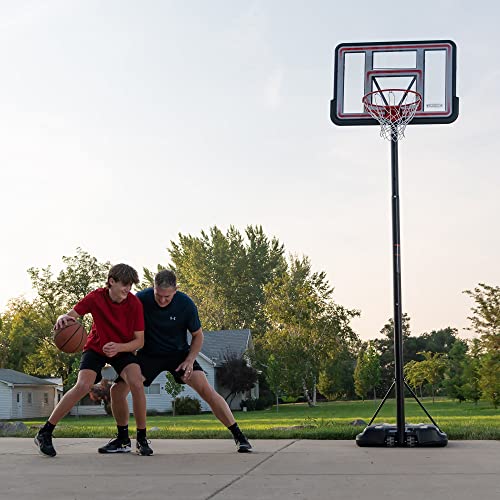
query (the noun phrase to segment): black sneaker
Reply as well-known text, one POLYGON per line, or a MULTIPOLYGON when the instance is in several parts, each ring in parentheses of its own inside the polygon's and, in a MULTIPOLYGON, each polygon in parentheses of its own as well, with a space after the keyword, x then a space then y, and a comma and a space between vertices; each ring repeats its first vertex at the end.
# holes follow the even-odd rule
POLYGON ((98 448, 98 452, 103 454, 108 453, 129 453, 131 450, 131 443, 130 439, 124 440, 117 437, 109 441, 105 446, 98 448))
POLYGON ((56 451, 53 446, 52 441, 52 434, 45 432, 38 432, 34 439, 34 443, 38 448, 40 454, 44 456, 48 456, 53 457, 57 455, 56 451))
POLYGON ((238 438, 234 438, 236 443, 237 451, 240 453, 246 453, 251 452, 252 446, 243 434, 241 434, 238 438))
POLYGON ((136 453, 143 456, 148 456, 153 455, 153 451, 149 445, 150 443, 151 442, 144 438, 141 438, 136 440, 136 453))

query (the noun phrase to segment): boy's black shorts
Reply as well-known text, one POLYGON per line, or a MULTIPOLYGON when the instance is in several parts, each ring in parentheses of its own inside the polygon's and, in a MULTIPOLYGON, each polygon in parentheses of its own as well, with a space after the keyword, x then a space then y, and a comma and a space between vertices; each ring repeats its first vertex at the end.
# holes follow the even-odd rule
POLYGON ((127 365, 134 363, 140 364, 136 355, 130 352, 120 353, 112 357, 107 357, 91 350, 83 352, 80 363, 80 370, 89 369, 96 372, 96 378, 95 383, 98 383, 102 379, 101 370, 106 364, 110 364, 119 375, 127 365))
MULTIPOLYGON (((160 373, 164 371, 169 371, 173 376, 176 382, 180 384, 186 384, 181 378, 184 374, 184 370, 175 371, 178 366, 185 360, 189 353, 189 351, 181 351, 177 353, 159 354, 152 355, 139 351, 137 356, 143 375, 145 378, 144 385, 149 386, 160 373)), ((203 369, 195 359, 193 366, 193 371, 203 371, 203 369)))

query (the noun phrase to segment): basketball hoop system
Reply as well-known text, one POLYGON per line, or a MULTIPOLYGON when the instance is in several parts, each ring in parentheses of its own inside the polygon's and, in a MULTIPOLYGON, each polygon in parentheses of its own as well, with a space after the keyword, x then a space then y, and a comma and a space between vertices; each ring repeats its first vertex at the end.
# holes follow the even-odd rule
POLYGON ((335 60, 333 98, 330 102, 330 118, 336 126, 380 126, 380 135, 390 143, 391 171, 392 261, 394 340, 394 380, 366 428, 356 436, 356 445, 361 446, 447 446, 448 437, 437 425, 404 378, 402 286, 399 175, 398 142, 404 138, 407 124, 452 124, 459 116, 459 100, 456 94, 456 44, 451 40, 422 40, 418 41, 389 41, 342 43, 335 48, 335 60), (405 392, 410 394, 433 424, 408 424, 405 418, 405 392), (396 402, 396 424, 373 424, 378 414, 393 390, 396 402))
POLYGON ((385 89, 368 93, 362 99, 365 110, 382 125, 380 134, 383 138, 397 142, 404 137, 404 133, 406 126, 413 118, 417 110, 421 107, 422 99, 420 94, 411 90, 399 89, 385 89))

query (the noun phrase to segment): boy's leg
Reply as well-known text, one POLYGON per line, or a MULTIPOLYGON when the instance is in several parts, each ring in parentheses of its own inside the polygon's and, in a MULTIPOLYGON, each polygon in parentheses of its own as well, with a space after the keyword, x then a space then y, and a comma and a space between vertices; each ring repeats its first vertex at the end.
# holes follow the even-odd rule
POLYGON ((35 437, 35 443, 43 455, 50 456, 55 456, 56 452, 52 444, 52 431, 60 420, 69 413, 72 408, 89 392, 96 379, 96 372, 89 369, 84 369, 79 371, 77 382, 74 387, 67 392, 56 406, 43 428, 38 433, 35 437))
POLYGON ((79 371, 77 382, 63 397, 54 409, 48 420, 51 424, 56 425, 82 398, 88 394, 94 383, 96 378, 96 372, 89 369, 86 369, 79 371))
POLYGON ((134 417, 135 417, 137 431, 136 450, 138 454, 146 456, 152 455, 153 451, 150 447, 146 435, 146 400, 143 382, 144 380, 139 364, 135 363, 129 363, 122 371, 120 375, 130 388, 132 396, 134 417))
POLYGON ((111 400, 111 404, 112 412, 118 426, 128 426, 129 418, 129 409, 127 400, 127 396, 130 391, 130 388, 124 380, 120 380, 119 382, 114 382, 110 390, 111 400))
POLYGON ((235 440, 239 453, 249 452, 252 447, 238 426, 230 409, 227 403, 222 396, 215 391, 213 387, 209 384, 204 372, 200 370, 194 370, 189 380, 184 382, 194 389, 210 407, 215 416, 231 431, 235 440))
POLYGON ((131 451, 131 443, 128 432, 129 410, 127 399, 127 396, 130 388, 122 378, 118 382, 114 382, 110 390, 112 412, 117 424, 117 436, 109 441, 109 442, 105 445, 97 449, 99 453, 127 453, 131 451))

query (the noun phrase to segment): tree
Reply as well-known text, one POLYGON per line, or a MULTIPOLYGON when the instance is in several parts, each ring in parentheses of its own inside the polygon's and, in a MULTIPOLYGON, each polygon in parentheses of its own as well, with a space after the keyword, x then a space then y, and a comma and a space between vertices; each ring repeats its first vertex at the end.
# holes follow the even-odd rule
POLYGON ((466 381, 464 376, 465 366, 467 359, 467 344, 460 340, 455 342, 448 353, 447 366, 443 384, 446 390, 446 393, 450 398, 457 399, 460 403, 466 399, 464 392, 464 385, 466 381))
MULTIPOLYGON (((394 349, 394 322, 391 317, 380 331, 382 338, 377 338, 371 342, 380 357, 381 375, 381 389, 385 392, 390 388, 395 376, 394 349)), ((410 354, 412 350, 410 337, 411 333, 410 328, 410 317, 405 313, 402 317, 403 355, 404 363, 414 359, 410 354)))
POLYGON ((422 396, 422 387, 426 380, 425 375, 423 368, 422 362, 414 360, 410 360, 404 367, 404 375, 405 379, 412 388, 416 391, 418 387, 420 393, 421 398, 422 396))
MULTIPOLYGON (((172 241, 169 251, 172 261, 171 267, 175 271, 183 291, 190 295, 198 306, 205 328, 214 330, 251 328, 255 338, 261 336, 267 328, 266 320, 263 312, 264 296, 264 286, 284 270, 285 264, 283 245, 275 238, 267 238, 261 226, 248 226, 243 235, 232 225, 225 234, 215 225, 207 233, 203 231, 199 237, 179 234, 179 242, 172 241)), ((151 279, 153 273, 145 269, 145 274, 151 279)))
POLYGON ((473 314, 468 318, 473 326, 469 329, 480 335, 480 349, 482 356, 480 364, 481 373, 480 386, 483 396, 493 403, 496 408, 500 402, 500 287, 481 283, 472 291, 466 291, 464 292, 474 299, 475 303, 471 309, 473 314))
POLYGON ((174 377, 170 372, 166 372, 165 392, 171 396, 172 400, 172 413, 175 417, 175 403, 176 399, 184 390, 184 385, 177 383, 174 377))
MULTIPOLYGON (((50 266, 41 269, 33 268, 28 269, 33 288, 38 293, 32 302, 17 300, 13 309, 15 313, 10 324, 12 339, 9 345, 10 355, 16 357, 16 346, 23 344, 28 350, 22 350, 22 369, 29 374, 43 376, 61 376, 66 387, 71 374, 75 367, 75 359, 79 356, 65 354, 59 351, 54 345, 52 340, 53 334, 52 328, 58 316, 66 312, 77 302, 92 290, 105 284, 109 263, 101 264, 81 248, 77 248, 76 256, 62 257, 65 266, 55 278, 50 266), (30 338, 33 342, 28 348, 24 338, 30 338)), ((91 322, 91 318, 85 318, 84 323, 88 332, 91 322)))
POLYGON ((474 401, 476 405, 482 395, 481 388, 481 345, 479 339, 471 339, 469 346, 469 353, 467 357, 464 369, 464 378, 465 382, 463 388, 464 397, 468 400, 474 401))
POLYGON ((291 256, 286 272, 279 275, 264 288, 266 299, 264 309, 269 327, 265 335, 258 344, 269 353, 273 353, 280 361, 284 367, 283 374, 283 386, 288 394, 293 395, 304 394, 309 405, 313 404, 315 387, 320 370, 326 361, 334 356, 344 343, 349 342, 356 338, 349 325, 350 319, 360 313, 342 307, 333 301, 331 288, 324 272, 312 272, 310 261, 307 257, 300 258, 291 256))
POLYGON ((351 348, 347 345, 343 345, 338 352, 334 354, 331 358, 327 359, 319 373, 318 390, 330 400, 345 399, 350 399, 354 398, 355 394, 354 380, 353 376, 356 365, 356 356, 351 348))
POLYGON ((218 383, 229 391, 225 399, 230 405, 236 395, 251 390, 255 385, 258 379, 258 373, 256 369, 248 365, 247 360, 243 357, 231 351, 227 351, 224 355, 222 364, 217 371, 218 383))
POLYGON ((431 388, 432 396, 432 401, 435 402, 435 389, 438 384, 442 379, 444 371, 446 368, 446 362, 443 358, 441 353, 421 352, 425 359, 419 363, 423 372, 426 381, 430 384, 431 388))
POLYGON ((380 381, 380 376, 381 372, 379 358, 373 347, 370 345, 365 349, 361 349, 358 356, 356 366, 354 373, 354 381, 356 394, 364 400, 369 390, 373 390, 374 398, 376 400, 376 388, 380 381))
POLYGON ((283 367, 279 361, 274 354, 270 354, 267 361, 266 370, 266 377, 268 381, 270 387, 274 392, 276 400, 276 411, 279 411, 279 399, 280 391, 284 373, 283 367))
POLYGON ((52 325, 40 312, 40 308, 36 302, 30 302, 23 298, 18 298, 9 300, 6 311, 0 317, 0 342, 4 347, 0 353, 0 366, 4 368, 8 368, 24 372, 30 373, 27 364, 28 357, 37 350, 40 343, 52 329, 52 325))

